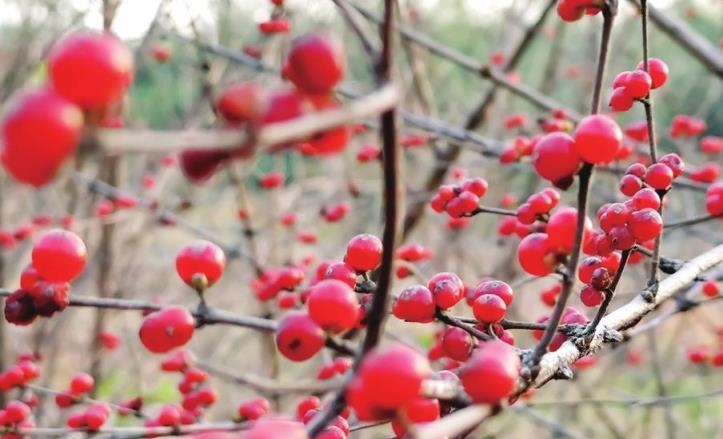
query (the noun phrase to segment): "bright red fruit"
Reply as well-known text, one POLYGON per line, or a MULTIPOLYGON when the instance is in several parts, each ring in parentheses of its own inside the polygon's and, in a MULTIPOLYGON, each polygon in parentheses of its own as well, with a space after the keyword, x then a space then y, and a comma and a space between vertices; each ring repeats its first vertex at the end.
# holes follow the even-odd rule
POLYGON ((328 279, 322 281, 311 287, 307 301, 307 305, 310 317, 324 330, 336 333, 340 333, 352 328, 357 321, 359 303, 352 288, 344 282, 333 279, 328 279))
MULTIPOLYGON (((550 218, 546 229, 549 239, 549 243, 554 247, 559 248, 563 253, 568 253, 573 249, 577 227, 577 218, 578 214, 577 209, 570 207, 564 207, 556 211, 550 218)), ((592 234, 592 221, 586 216, 584 223, 583 241, 587 241, 592 234)))
POLYGON ((520 242, 517 252, 517 257, 521 267, 528 273, 535 276, 544 276, 552 273, 557 263, 556 255, 552 249, 552 246, 549 241, 548 235, 544 233, 533 233, 528 235, 520 242))
POLYGON ((83 121, 83 114, 77 106, 49 89, 25 92, 16 99, 8 110, 3 120, 0 147, 0 158, 7 171, 18 181, 36 186, 41 186, 49 182, 63 163, 74 151, 79 140, 83 121))
POLYGON ((285 77, 289 79, 295 86, 305 93, 318 95, 328 93, 342 78, 345 71, 343 49, 340 43, 330 35, 318 33, 302 36, 293 41, 283 72, 285 77))
POLYGON ((382 243, 380 239, 373 235, 367 234, 360 234, 351 239, 347 245, 344 261, 356 270, 361 272, 374 270, 381 264, 382 250, 382 243))
POLYGON ((312 320, 306 313, 300 312, 292 312, 285 315, 280 322, 276 331, 276 345, 280 352, 287 358, 293 361, 303 361, 308 359, 315 355, 324 346, 325 338, 323 329, 312 320))
POLYGON ((457 327, 448 327, 444 332, 441 339, 441 346, 446 356, 457 361, 466 361, 475 346, 474 341, 470 335, 462 329, 457 327))
POLYGON ((440 404, 438 400, 419 397, 404 405, 398 412, 397 416, 392 422, 392 428, 397 437, 401 438, 405 436, 407 430, 405 426, 411 422, 415 424, 431 422, 439 418, 440 414, 440 404))
POLYGON ((208 241, 199 240, 182 248, 177 255, 176 260, 176 269, 179 276, 187 285, 194 287, 194 276, 201 275, 205 276, 206 286, 212 286, 222 275, 224 271, 226 262, 226 258, 222 249, 215 244, 208 241))
POLYGON ((494 404, 508 396, 516 387, 520 366, 520 358, 513 348, 501 341, 489 341, 481 344, 463 367, 459 375, 465 391, 474 402, 494 404))
POLYGON ((260 177, 259 182, 260 186, 266 189, 272 189, 280 187, 284 184, 284 175, 279 172, 270 172, 260 177))
POLYGON ((181 152, 179 157, 180 167, 185 177, 195 183, 202 183, 208 181, 231 157, 231 153, 225 150, 205 149, 189 149, 181 152))
POLYGON ((723 182, 718 182, 710 185, 706 192, 706 209, 710 215, 717 216, 723 215, 723 182))
POLYGON ((235 125, 256 119, 260 115, 263 108, 264 100, 264 92, 260 85, 253 82, 242 82, 232 84, 226 87, 221 95, 217 100, 215 104, 216 108, 221 116, 229 123, 235 125))
POLYGON ((720 289, 714 280, 709 280, 704 283, 701 289, 704 295, 711 298, 716 296, 720 293, 720 289))
POLYGON ((635 70, 628 74, 626 79, 625 92, 632 98, 639 99, 648 95, 652 85, 652 80, 649 74, 642 70, 635 70))
POLYGON ((631 217, 629 224, 629 229, 637 242, 644 242, 656 238, 661 233, 663 226, 663 222, 661 216, 656 210, 650 208, 647 208, 634 212, 631 217))
POLYGON ((357 274, 355 270, 344 262, 335 262, 328 265, 321 279, 335 279, 343 282, 353 289, 356 286, 357 274))
POLYGON ((500 297, 492 294, 484 294, 475 299, 473 306, 473 312, 478 321, 486 323, 496 323, 502 320, 506 312, 506 304, 500 297))
POLYGON ((632 107, 634 103, 634 99, 629 95, 624 87, 619 87, 614 89, 609 101, 609 105, 613 110, 622 112, 627 111, 632 107))
MULTIPOLYGON (((669 74, 669 70, 667 65, 661 60, 657 58, 648 58, 648 72, 652 80, 652 89, 658 88, 664 85, 668 78, 669 74)), ((645 70, 644 62, 640 62, 637 67, 638 70, 645 70)))
POLYGON ((58 92, 85 109, 100 109, 120 99, 132 81, 133 73, 133 58, 131 53, 123 43, 111 34, 82 31, 78 31, 63 38, 52 49, 48 58, 48 67, 51 83, 58 92))
POLYGON ((88 392, 92 389, 94 385, 94 381, 93 377, 86 373, 80 373, 73 376, 71 380, 69 389, 72 395, 77 396, 83 395, 88 392))
POLYGON ((407 287, 395 298, 392 309, 393 315, 399 319, 411 322, 426 323, 430 322, 434 319, 435 307, 435 303, 434 298, 430 290, 421 285, 412 285, 407 287))
POLYGON ((450 308, 459 302, 463 297, 465 289, 464 284, 460 278, 456 274, 448 272, 443 272, 434 275, 428 282, 428 287, 434 297, 436 305, 443 310, 450 308))
POLYGON ((574 146, 576 151, 584 161, 594 164, 604 164, 613 161, 622 144, 622 132, 616 122, 604 115, 591 115, 584 118, 578 125, 574 134, 574 146))
POLYGON ((56 282, 68 282, 76 278, 84 268, 87 256, 87 248, 81 239, 73 233, 62 229, 53 229, 42 235, 35 243, 32 250, 32 262, 38 274, 45 280, 56 282))
POLYGON ((581 163, 580 158, 574 146, 574 139, 565 133, 557 132, 544 135, 535 145, 533 152, 534 167, 540 176, 554 183, 558 182, 571 176, 577 171, 581 163))
POLYGON ((510 305, 513 299, 513 290, 507 283, 497 280, 484 280, 478 284, 468 298, 468 300, 472 299, 472 302, 478 297, 485 294, 491 294, 500 297, 504 302, 506 306, 510 305))
POLYGON ((171 306, 155 312, 151 313, 144 319, 139 332, 140 338, 144 346, 150 351, 154 353, 164 353, 181 346, 185 345, 192 337, 195 327, 195 320, 188 310, 180 306, 171 306))
POLYGON ((155 60, 161 63, 165 63, 169 60, 171 56, 171 52, 169 47, 165 45, 161 44, 156 44, 158 45, 153 46, 151 50, 151 54, 155 60))
POLYGON ((581 291, 580 298, 583 304, 589 307, 595 307, 601 304, 604 297, 603 293, 590 285, 585 285, 581 291))

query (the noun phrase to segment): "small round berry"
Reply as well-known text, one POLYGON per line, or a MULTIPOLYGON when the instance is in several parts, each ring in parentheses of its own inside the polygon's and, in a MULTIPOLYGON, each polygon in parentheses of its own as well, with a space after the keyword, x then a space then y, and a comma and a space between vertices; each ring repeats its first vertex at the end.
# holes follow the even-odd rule
POLYGON ((69 389, 72 395, 77 396, 82 395, 88 392, 92 389, 94 385, 94 381, 93 377, 86 373, 81 373, 74 376, 71 380, 69 389))
POLYGON ((481 344, 463 367, 459 375, 464 389, 474 402, 494 404, 511 394, 516 387, 521 363, 518 355, 512 347, 502 341, 489 341, 481 344))
POLYGON ((614 111, 623 112, 630 110, 633 106, 634 102, 634 98, 629 95, 624 87, 619 87, 614 89, 609 101, 609 105, 614 111))
POLYGON ((517 252, 517 258, 520 265, 527 273, 536 276, 544 276, 552 273, 557 263, 556 255, 553 251, 547 234, 543 233, 531 233, 524 238, 519 244, 517 252))
POLYGON ((392 308, 392 314, 398 318, 409 322, 428 323, 434 320, 435 306, 434 298, 430 290, 421 285, 411 285, 403 290, 395 299, 392 308))
POLYGON ((283 317, 276 331, 276 345, 280 352, 287 358, 293 361, 304 361, 314 356, 324 346, 325 338, 323 329, 314 322, 308 314, 301 312, 292 312, 283 317))
POLYGON ((663 226, 663 222, 661 216, 657 211, 650 208, 647 208, 637 211, 632 214, 629 226, 631 232, 637 242, 644 242, 656 238, 661 233, 663 226))
POLYGON ((81 238, 72 232, 60 229, 53 229, 43 234, 33 246, 32 253, 32 263, 38 273, 43 279, 54 282, 69 282, 76 278, 82 271, 85 265, 87 257, 87 249, 81 238))
POLYGON ((673 153, 670 153, 665 155, 658 160, 659 162, 664 164, 670 168, 675 178, 679 177, 685 170, 685 164, 681 157, 677 154, 673 153))
POLYGON ((359 305, 354 292, 352 288, 344 282, 333 279, 326 279, 311 287, 307 301, 307 305, 310 317, 324 330, 336 333, 340 333, 352 328, 357 321, 359 305))
MULTIPOLYGON (((560 249, 563 253, 568 253, 573 249, 577 227, 577 219, 578 213, 577 209, 570 207, 557 209, 550 218, 547 225, 546 231, 549 237, 549 243, 553 246, 560 249)), ((586 217, 584 223, 584 240, 588 240, 592 233, 592 223, 590 219, 586 217)))
POLYGON ((574 147, 582 159, 588 163, 599 164, 604 164, 613 161, 622 144, 622 132, 617 123, 608 117, 603 115, 591 115, 584 118, 578 125, 575 131, 574 138, 574 147))
POLYGON ((195 327, 195 321, 192 315, 187 309, 180 306, 170 306, 159 311, 151 313, 144 319, 139 332, 140 338, 145 347, 150 351, 154 353, 164 353, 181 346, 185 345, 192 337, 195 327))
POLYGON ((625 91, 631 98, 638 99, 643 98, 648 95, 652 85, 652 80, 649 74, 642 70, 635 70, 628 74, 625 87, 625 91))
POLYGON ((711 298, 716 297, 720 292, 720 290, 718 286, 715 281, 711 280, 709 280, 704 283, 701 290, 704 295, 711 298))
POLYGON ((619 188, 621 192, 625 195, 630 197, 634 195, 643 187, 643 183, 641 179, 636 176, 631 174, 627 174, 622 177, 620 183, 619 188))
POLYGON ((377 237, 369 234, 360 234, 351 239, 347 245, 344 261, 353 268, 360 272, 375 270, 381 263, 382 254, 383 250, 382 243, 377 237))
POLYGON ((545 135, 534 145, 533 159, 535 169, 540 176, 554 183, 564 179, 576 173, 579 168, 581 163, 580 158, 574 147, 574 140, 567 133, 556 132, 545 135))
POLYGON ((357 272, 350 266, 343 262, 336 262, 329 264, 322 276, 323 279, 335 279, 343 282, 351 288, 355 288, 357 280, 357 272))
POLYGON ((180 278, 188 285, 195 288, 196 287, 194 277, 201 275, 205 277, 206 286, 209 287, 216 283, 223 273, 225 268, 226 260, 225 254, 221 248, 215 244, 208 241, 200 240, 181 248, 176 258, 176 270, 180 278))
POLYGON ((473 300, 482 295, 487 294, 495 295, 501 298, 508 307, 512 302, 514 293, 510 285, 502 281, 496 280, 484 280, 477 285, 469 297, 473 300))
POLYGON ((443 310, 450 308, 458 303, 463 297, 465 288, 463 282, 456 274, 448 272, 443 272, 434 275, 428 282, 428 287, 433 295, 436 305, 443 310))
POLYGON ((661 204, 661 201, 659 196, 655 190, 648 188, 644 188, 634 194, 632 198, 632 202, 635 210, 641 210, 647 208, 651 208, 655 210, 658 210, 661 204))
POLYGON ((674 174, 670 167, 662 163, 656 163, 648 167, 645 177, 645 183, 657 190, 664 190, 671 186, 674 178, 674 174))
POLYGON ((470 335, 463 329, 456 327, 449 327, 444 332, 442 336, 441 343, 442 348, 446 356, 457 361, 466 361, 475 346, 474 341, 470 335))
POLYGON ((263 106, 263 89, 257 84, 253 82, 233 83, 226 88, 216 102, 215 106, 221 116, 228 122, 235 125, 254 120, 260 116, 263 106))
POLYGON ((483 294, 476 299, 473 304, 473 312, 477 320, 484 323, 496 323, 502 320, 506 312, 506 306, 504 301, 498 296, 491 294, 483 294))
POLYGON ((284 76, 305 93, 316 95, 324 94, 330 92, 343 76, 345 71, 343 49, 340 43, 334 38, 326 34, 309 34, 295 39, 292 43, 284 69, 284 76))
MULTIPOLYGON (((664 85, 668 78, 669 74, 669 70, 667 65, 661 60, 657 58, 648 58, 648 72, 651 78, 652 82, 652 89, 658 88, 664 85)), ((644 62, 640 62, 636 68, 639 70, 645 70, 644 62)))

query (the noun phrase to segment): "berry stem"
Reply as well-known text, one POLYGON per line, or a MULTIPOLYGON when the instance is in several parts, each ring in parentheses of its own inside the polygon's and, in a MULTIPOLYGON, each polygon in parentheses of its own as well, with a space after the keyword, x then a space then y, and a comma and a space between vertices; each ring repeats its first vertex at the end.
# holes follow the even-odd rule
MULTIPOLYGON (((389 302, 395 248, 399 226, 399 206, 403 201, 403 187, 400 182, 399 146, 397 142, 396 111, 392 108, 381 114, 381 127, 383 163, 384 208, 383 206, 384 226, 382 237, 383 251, 381 265, 378 272, 377 287, 372 297, 371 306, 367 313, 367 328, 364 340, 355 358, 353 366, 343 389, 337 392, 330 404, 307 425, 306 430, 310 437, 316 437, 346 406, 346 388, 351 382, 366 354, 379 343, 386 319, 389 302)), ((394 0, 385 0, 384 19, 382 30, 382 46, 375 70, 378 88, 391 82, 394 25, 394 0)))
POLYGON ((590 335, 595 331, 599 323, 605 314, 611 302, 614 297, 615 291, 618 285, 632 250, 629 249, 622 252, 620 262, 614 278, 609 288, 605 292, 605 297, 597 313, 594 318, 587 327, 585 331, 585 335, 590 335))
POLYGON ((480 205, 474 210, 464 215, 469 217, 474 216, 480 213, 487 213, 499 215, 510 216, 516 216, 516 212, 513 210, 499 208, 486 206, 482 206, 480 205))
POLYGON ((671 222, 664 225, 664 229, 672 230, 675 229, 685 227, 702 223, 716 219, 720 219, 723 215, 716 215, 718 216, 710 215, 704 215, 692 218, 675 222, 671 222))
POLYGON ((491 336, 481 331, 475 327, 453 316, 446 314, 441 310, 438 307, 435 312, 435 317, 440 321, 450 326, 458 327, 477 339, 486 341, 492 339, 491 336))
POLYGON ((617 13, 617 0, 606 0, 602 11, 604 22, 603 20, 602 34, 595 82, 594 87, 590 113, 595 114, 599 113, 601 95, 601 91, 604 79, 605 69, 607 62, 611 32, 614 20, 617 13))

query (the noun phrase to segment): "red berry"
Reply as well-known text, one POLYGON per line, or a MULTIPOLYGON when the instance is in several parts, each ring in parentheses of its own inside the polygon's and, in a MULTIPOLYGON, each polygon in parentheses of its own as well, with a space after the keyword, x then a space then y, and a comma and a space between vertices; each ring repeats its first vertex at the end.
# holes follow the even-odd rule
POLYGON ((438 307, 444 310, 450 308, 459 302, 463 297, 465 288, 464 284, 456 274, 447 272, 443 272, 435 275, 428 281, 428 287, 434 297, 435 302, 438 307))
POLYGON ((613 89, 623 88, 624 89, 627 83, 628 75, 632 72, 628 71, 623 71, 618 74, 615 78, 612 85, 613 89))
POLYGON ((45 280, 57 282, 68 282, 76 278, 84 268, 87 256, 87 248, 81 239, 73 233, 62 229, 53 229, 42 235, 35 243, 32 250, 32 263, 39 275, 45 280))
POLYGON ((280 352, 287 358, 293 361, 303 361, 309 359, 322 349, 325 342, 324 330, 314 322, 306 313, 300 312, 292 312, 285 315, 280 322, 276 331, 276 345, 280 352))
POLYGON ((74 376, 73 377, 70 383, 70 391, 72 395, 77 396, 83 395, 92 389, 94 385, 94 381, 93 377, 86 373, 81 373, 74 376))
POLYGON ((154 353, 164 353, 181 346, 185 345, 192 337, 195 327, 195 322, 193 317, 188 310, 180 306, 170 306, 159 311, 151 313, 144 319, 139 332, 140 338, 144 346, 150 351, 154 353))
POLYGON ((375 236, 368 234, 360 234, 351 239, 347 245, 344 261, 354 269, 361 272, 374 270, 381 264, 382 250, 382 242, 375 236))
POLYGON ((194 183, 200 184, 209 180, 231 157, 230 152, 224 150, 206 149, 189 149, 181 152, 179 157, 180 167, 184 176, 194 183))
POLYGON ((465 391, 474 402, 494 404, 511 394, 516 387, 520 366, 520 358, 513 348, 501 341, 489 341, 481 344, 463 367, 459 375, 465 391))
POLYGON ((62 95, 86 109, 100 109, 120 99, 132 80, 133 72, 133 58, 131 53, 123 43, 110 33, 102 33, 79 31, 62 38, 52 49, 48 57, 48 71, 53 87, 62 95))
POLYGON ((154 59, 160 63, 164 63, 169 60, 171 56, 171 52, 169 47, 161 44, 158 44, 152 47, 151 53, 154 59))
POLYGON ((433 321, 435 310, 435 302, 432 293, 425 287, 421 285, 412 285, 405 288, 395 299, 392 308, 392 314, 399 319, 411 322, 426 323, 433 321))
POLYGON ((658 160, 659 162, 664 164, 670 168, 673 173, 674 177, 678 177, 684 173, 685 169, 685 165, 681 157, 677 154, 673 153, 670 153, 665 155, 658 160))
MULTIPOLYGON (((560 249, 563 253, 568 253, 573 249, 577 227, 577 218, 578 214, 577 209, 570 207, 566 207, 558 209, 550 218, 547 225, 546 231, 549 237, 549 244, 560 249)), ((588 240, 592 233, 592 222, 586 216, 584 224, 584 240, 588 240)))
POLYGON ((708 347, 703 345, 701 346, 694 346, 686 349, 686 354, 690 362, 694 364, 702 364, 707 362, 710 358, 710 351, 708 347))
MULTIPOLYGON (((667 65, 661 60, 657 58, 648 58, 648 72, 652 80, 652 88, 655 89, 660 87, 664 85, 668 78, 669 74, 669 70, 667 65)), ((641 62, 637 67, 638 70, 645 70, 644 62, 641 62)))
POLYGON ((535 144, 533 156, 534 166, 538 174, 542 177, 554 183, 562 180, 574 174, 578 169, 581 163, 580 158, 574 147, 574 140, 568 134, 558 132, 548 134, 543 137, 535 144))
POLYGON ((706 209, 710 215, 717 216, 723 215, 723 182, 718 182, 710 185, 707 190, 706 195, 706 209))
POLYGON ((536 276, 544 276, 552 273, 557 263, 556 256, 549 241, 548 235, 544 233, 531 233, 524 238, 519 244, 517 252, 517 258, 520 265, 527 273, 536 276))
POLYGON ((618 226, 611 229, 608 235, 609 240, 613 250, 627 250, 633 247, 636 241, 636 239, 632 233, 630 227, 624 226, 618 226))
POLYGON ((587 257, 581 261, 578 267, 578 278, 581 282, 586 283, 590 283, 592 277, 592 273, 598 268, 602 267, 603 265, 601 258, 596 256, 587 257))
POLYGON ((239 406, 237 411, 238 415, 241 420, 246 420, 251 421, 259 419, 269 411, 270 407, 269 401, 264 398, 259 397, 244 403, 239 406))
POLYGON ((645 183, 657 190, 665 190, 672 184, 674 177, 673 171, 666 165, 662 163, 656 163, 648 167, 645 177, 645 183))
POLYGON ((659 209, 661 202, 660 198, 656 191, 652 189, 648 188, 644 188, 634 194, 632 198, 632 202, 635 210, 641 210, 647 208, 651 208, 655 210, 659 209))
POLYGON ((622 193, 627 196, 632 196, 640 190, 643 186, 642 180, 638 177, 629 173, 628 175, 624 175, 621 179, 619 188, 622 193))
POLYGON ((357 274, 355 270, 347 264, 343 262, 334 262, 327 267, 322 277, 324 279, 335 279, 343 282, 353 289, 356 286, 357 274))
POLYGON ((475 346, 474 340, 472 338, 467 332, 460 328, 456 327, 449 327, 444 332, 442 336, 441 343, 442 348, 446 356, 457 361, 466 361, 475 346))
POLYGON ((616 123, 608 117, 603 115, 591 115, 584 118, 578 125, 575 131, 574 138, 574 147, 582 159, 589 163, 598 164, 604 164, 613 161, 622 143, 622 132, 616 123))
POLYGON ((165 404, 161 409, 158 415, 157 419, 160 425, 167 426, 175 426, 180 424, 181 420, 181 408, 174 404, 165 404))
POLYGON ((397 437, 405 437, 406 431, 406 427, 410 422, 416 424, 435 421, 440 415, 440 404, 438 400, 419 397, 402 406, 398 412, 396 417, 392 422, 392 428, 397 437))
POLYGON ((510 305, 513 299, 513 290, 507 283, 497 280, 484 280, 478 284, 468 298, 473 301, 478 297, 485 294, 491 294, 500 297, 504 302, 506 306, 510 305))
POLYGON ((343 49, 337 40, 326 34, 309 34, 298 38, 293 41, 283 72, 285 77, 289 79, 298 88, 305 93, 318 95, 330 92, 343 76, 345 71, 343 49))
POLYGON ((717 296, 720 292, 720 290, 718 286, 715 281, 711 280, 709 280, 704 283, 701 290, 704 295, 711 298, 717 296))
POLYGON ((647 208, 637 211, 632 214, 629 226, 630 231, 637 242, 644 242, 656 238, 661 233, 663 226, 663 222, 661 216, 657 211, 650 208, 647 208))
POLYGON ((63 163, 74 151, 79 140, 83 123, 83 115, 80 109, 72 103, 49 89, 26 92, 16 99, 5 115, 2 124, 2 142, 0 142, 0 157, 6 170, 18 181, 36 186, 41 186, 49 182, 63 163))
POLYGON ((619 87, 614 89, 609 101, 609 106, 615 111, 623 112, 627 111, 633 107, 634 101, 633 97, 630 96, 627 91, 625 87, 619 87))
POLYGON ((22 422, 29 417, 31 413, 31 409, 24 403, 20 401, 10 401, 5 405, 4 410, 4 416, 7 424, 17 424, 22 422))
POLYGON ((208 241, 199 240, 182 248, 177 255, 176 260, 176 270, 180 278, 189 286, 194 287, 194 277, 201 275, 205 277, 206 282, 209 287, 216 283, 223 273, 225 268, 226 258, 222 249, 215 244, 208 241))
POLYGON ((473 306, 473 313, 478 321, 486 323, 497 323, 503 319, 507 308, 504 301, 498 296, 491 294, 484 294, 475 299, 473 306))
POLYGON ((652 80, 649 74, 642 70, 634 70, 628 74, 625 87, 625 91, 631 98, 638 99, 643 98, 648 95, 652 85, 652 80))
POLYGON ((340 333, 352 328, 356 324, 358 313, 358 302, 352 288, 344 282, 333 279, 328 279, 322 281, 311 287, 307 302, 308 309, 310 317, 324 330, 336 333, 340 333))
POLYGON ((264 97, 263 89, 257 84, 253 82, 243 82, 229 85, 217 100, 215 104, 219 114, 228 122, 235 125, 254 120, 260 116, 263 107, 264 97))

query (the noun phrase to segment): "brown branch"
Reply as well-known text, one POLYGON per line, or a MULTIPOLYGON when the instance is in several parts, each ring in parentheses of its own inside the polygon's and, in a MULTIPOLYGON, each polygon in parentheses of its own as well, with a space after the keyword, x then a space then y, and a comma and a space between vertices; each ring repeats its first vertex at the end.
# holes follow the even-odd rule
POLYGON ((696 217, 683 220, 664 224, 664 229, 668 230, 672 230, 702 223, 717 219, 720 220, 723 216, 723 215, 704 215, 696 217))

